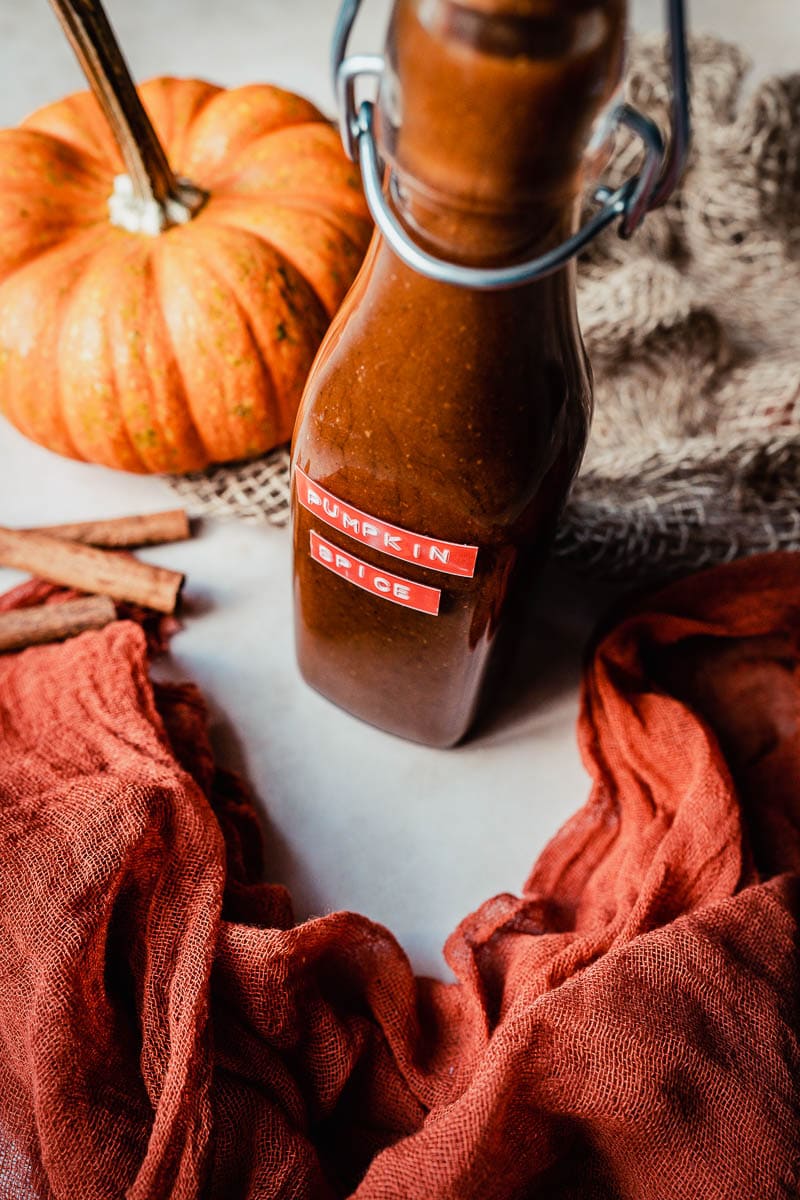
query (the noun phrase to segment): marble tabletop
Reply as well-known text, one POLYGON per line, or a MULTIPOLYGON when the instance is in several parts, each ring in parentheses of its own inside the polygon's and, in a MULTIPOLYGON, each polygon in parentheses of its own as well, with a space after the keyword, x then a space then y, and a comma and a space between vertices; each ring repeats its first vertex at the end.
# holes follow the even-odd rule
MULTIPOLYGON (((337 710, 302 684, 295 666, 291 634, 290 539, 286 530, 209 520, 191 542, 141 552, 144 558, 188 573, 183 626, 159 672, 196 681, 208 701, 214 743, 220 760, 248 778, 264 820, 269 876, 290 886, 298 918, 351 907, 391 927, 419 971, 447 978, 441 945, 458 921, 491 894, 518 890, 547 839, 586 797, 588 786, 575 741, 581 661, 588 635, 609 598, 608 591, 576 579, 559 567, 548 567, 531 605, 529 628, 495 715, 472 741, 452 751, 416 747, 365 726, 337 710)), ((214 0, 108 0, 107 6, 137 78, 162 73, 201 75, 226 85, 266 78, 303 92, 330 111, 326 53, 336 0, 230 0, 222 6, 214 0)), ((30 444, 0 419, 0 524, 27 525, 173 507, 176 499, 163 480, 122 474, 60 458, 30 444)), ((46 2, 0 0, 0 124, 13 124, 32 108, 82 84, 46 2)), ((695 24, 744 41, 754 54, 758 71, 796 67, 800 58, 796 0, 770 0, 770 21, 750 0, 694 0, 695 24)), ((359 49, 378 48, 387 9, 386 0, 368 0, 356 34, 359 49)), ((662 7, 657 0, 640 0, 632 7, 638 28, 655 28, 662 7)), ((21 577, 0 569, 0 589, 21 577)))

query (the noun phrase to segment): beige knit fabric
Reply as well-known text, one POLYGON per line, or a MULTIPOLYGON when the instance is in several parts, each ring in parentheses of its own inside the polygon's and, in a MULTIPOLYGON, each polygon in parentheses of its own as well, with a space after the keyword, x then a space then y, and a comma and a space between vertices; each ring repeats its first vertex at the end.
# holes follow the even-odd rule
MULTIPOLYGON (((692 45, 694 145, 681 190, 626 243, 610 230, 590 250, 578 269, 582 327, 595 373, 595 419, 586 458, 558 533, 557 552, 595 574, 655 577, 760 550, 800 547, 800 74, 769 80, 742 99, 747 63, 739 49, 706 37, 692 45)), ((230 515, 282 525, 288 518, 288 454, 282 449, 264 459, 170 481, 194 514, 230 515)), ((668 127, 669 90, 661 40, 650 39, 637 45, 629 79, 629 98, 668 127)), ((612 182, 635 170, 637 147, 621 143, 612 168, 612 182)))

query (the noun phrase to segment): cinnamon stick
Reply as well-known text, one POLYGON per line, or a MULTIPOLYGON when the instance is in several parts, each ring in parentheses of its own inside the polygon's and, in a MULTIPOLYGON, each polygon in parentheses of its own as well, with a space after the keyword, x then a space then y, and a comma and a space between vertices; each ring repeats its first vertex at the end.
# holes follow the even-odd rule
POLYGON ((59 604, 47 604, 0 613, 0 653, 19 649, 36 644, 64 640, 87 630, 100 629, 116 619, 116 609, 113 601, 108 596, 91 596, 59 604))
POLYGON ((66 539, 104 548, 127 548, 175 542, 188 539, 190 535, 189 519, 183 508, 159 512, 83 522, 77 522, 38 527, 24 531, 66 539))
POLYGON ((82 591, 109 596, 118 601, 127 601, 165 613, 173 613, 184 581, 183 574, 141 562, 137 559, 40 533, 0 528, 0 565, 26 571, 38 577, 82 591))

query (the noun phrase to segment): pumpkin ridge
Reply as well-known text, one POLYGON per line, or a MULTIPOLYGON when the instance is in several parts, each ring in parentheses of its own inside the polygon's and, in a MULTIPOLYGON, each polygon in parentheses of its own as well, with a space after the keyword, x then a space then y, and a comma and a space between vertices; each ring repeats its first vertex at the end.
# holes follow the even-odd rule
POLYGON ((0 221, 5 229, 14 229, 15 238, 8 237, 0 254, 0 282, 20 270, 49 250, 71 238, 106 226, 106 200, 111 177, 97 168, 98 162, 64 141, 35 130, 0 130, 0 221), (31 183, 29 172, 34 169, 45 174, 48 184, 32 197, 28 197, 31 183), (57 197, 56 203, 49 203, 50 197, 57 197))
POLYGON ((313 295, 327 315, 327 309, 316 287, 301 268, 294 263, 287 252, 273 242, 267 234, 248 226, 240 225, 222 220, 209 219, 205 222, 206 226, 214 226, 234 234, 249 236, 269 248, 272 252, 295 272, 313 295))
POLYGON ((205 460, 197 469, 202 469, 216 461, 216 457, 203 435, 190 399, 191 391, 187 384, 181 360, 176 349, 174 337, 165 313, 164 297, 165 285, 163 274, 155 261, 153 276, 157 294, 158 308, 161 315, 161 325, 175 375, 179 382, 180 391, 191 429, 195 438, 203 453, 205 460))
POLYGON ((168 75, 152 77, 138 86, 141 99, 159 137, 164 140, 166 150, 175 170, 182 174, 182 162, 187 140, 194 123, 223 89, 220 85, 189 77, 168 75), (174 131, 165 131, 153 116, 150 105, 150 99, 160 91, 164 107, 168 107, 174 111, 175 106, 173 93, 188 85, 204 84, 210 89, 189 116, 184 128, 180 130, 180 138, 176 137, 174 131))
MULTIPOLYGON (((224 173, 208 177, 208 187, 213 177, 214 187, 235 190, 237 177, 248 164, 248 158, 253 156, 260 143, 306 138, 309 143, 300 147, 295 144, 290 147, 295 159, 301 160, 309 156, 319 159, 323 157, 342 174, 342 183, 353 171, 358 176, 358 168, 342 155, 338 132, 331 121, 321 115, 319 119, 285 124, 266 130, 238 149, 235 155, 224 160, 224 173)), ((365 201, 359 189, 360 205, 366 218, 367 213, 365 201)), ((289 180, 288 187, 292 190, 293 184, 289 180)))
MULTIPOLYGON (((212 235, 201 247, 198 243, 199 224, 191 239, 182 244, 190 246, 194 260, 201 260, 204 289, 211 281, 223 293, 225 307, 236 314, 237 327, 233 332, 233 339, 246 342, 246 360, 257 365, 258 373, 257 399, 263 410, 263 425, 244 431, 251 437, 255 432, 257 444, 251 441, 249 446, 242 446, 242 422, 249 414, 236 412, 224 403, 236 394, 236 384, 231 385, 231 373, 226 363, 216 349, 209 330, 205 329, 203 356, 206 366, 218 381, 223 381, 218 393, 224 407, 214 409, 205 399, 202 411, 216 417, 217 427, 205 434, 191 407, 194 391, 186 381, 180 357, 175 351, 176 360, 186 392, 187 404, 201 443, 206 450, 207 462, 232 461, 256 456, 289 437, 290 428, 284 437, 276 438, 276 431, 280 426, 277 418, 290 410, 284 399, 283 392, 276 385, 273 372, 265 362, 262 347, 246 308, 239 299, 236 280, 229 277, 216 260, 224 263, 227 247, 219 245, 212 229, 206 226, 206 232, 212 235), (209 449, 209 437, 213 438, 216 448, 213 455, 209 449), (230 452, 224 453, 220 447, 227 439, 230 452), (231 420, 232 415, 237 418, 238 424, 231 420)), ((266 248, 263 240, 237 230, 230 230, 230 234, 251 239, 259 249, 266 248)), ((274 265, 270 263, 263 278, 272 279, 274 265)), ((173 348, 175 340, 165 314, 165 319, 173 348)), ((274 259, 281 261, 276 252, 271 251, 274 259)), ((168 244, 165 238, 164 253, 168 252, 168 244)), ((185 277, 185 262, 182 268, 185 277)), ((316 301, 313 291, 310 296, 316 301)))
MULTIPOLYGON (((117 404, 121 424, 131 448, 141 464, 143 473, 152 473, 154 469, 152 464, 147 461, 142 447, 146 444, 141 441, 131 423, 131 413, 124 403, 118 400, 117 404)), ((120 371, 117 355, 114 349, 114 340, 108 326, 110 314, 107 310, 104 314, 104 322, 111 374, 114 382, 115 393, 118 397, 123 395, 125 390, 121 385, 120 371)), ((155 275, 151 249, 149 245, 142 264, 144 274, 152 281, 155 275)), ((162 442, 165 441, 163 423, 156 418, 153 405, 151 403, 148 418, 150 424, 158 424, 162 442)))
MULTIPOLYGON (((156 298, 151 305, 161 342, 167 353, 165 375, 171 372, 179 384, 175 391, 176 405, 186 421, 186 433, 176 440, 173 431, 167 430, 168 436, 164 445, 175 454, 184 454, 191 462, 181 464, 180 470, 201 469, 212 459, 200 433, 188 396, 184 374, 180 369, 180 362, 175 352, 175 346, 161 302, 161 284, 158 265, 162 251, 162 242, 157 243, 150 258, 152 293, 156 298)), ((163 470, 171 469, 164 465, 163 470)), ((168 424, 172 425, 171 417, 168 424)))
MULTIPOLYGON (((326 301, 317 284, 296 260, 291 249, 274 238, 268 229, 262 229, 245 221, 239 222, 225 219, 226 213, 221 213, 215 218, 210 212, 207 224, 234 231, 251 235, 271 249, 300 276, 318 300, 330 321, 340 304, 347 289, 338 288, 339 294, 338 298, 332 306, 326 301)), ((345 239, 361 261, 363 252, 359 244, 335 222, 329 221, 336 233, 345 239)), ((278 210, 285 207, 297 212, 305 212, 326 223, 329 214, 298 207, 275 205, 278 210)), ((318 260, 322 269, 330 268, 321 254, 318 260)), ((262 211, 267 212, 271 204, 262 206, 262 211)))
MULTIPOLYGON (((276 376, 276 369, 269 356, 268 350, 255 328, 248 309, 240 298, 236 283, 225 271, 217 266, 213 272, 216 278, 221 281, 230 294, 239 314, 247 329, 271 390, 274 406, 280 417, 278 427, 286 431, 285 441, 290 437, 299 401, 299 393, 293 401, 287 396, 285 386, 281 386, 276 376)), ((225 263, 227 248, 215 243, 214 227, 225 235, 246 241, 252 239, 253 243, 266 249, 279 264, 276 272, 279 276, 288 267, 296 275, 299 285, 306 290, 309 302, 316 304, 323 332, 330 325, 330 319, 326 307, 316 288, 303 271, 297 268, 284 252, 267 238, 252 230, 219 222, 208 221, 204 224, 211 237, 212 253, 219 253, 220 262, 225 263)), ((320 339, 317 337, 303 375, 306 376, 320 339)), ((310 319, 307 312, 296 328, 303 333, 310 319)), ((211 258, 210 254, 205 260, 207 265, 211 258)), ((270 342, 270 347, 276 343, 270 342)))
POLYGON ((64 235, 64 226, 55 223, 40 228, 48 233, 48 240, 31 245, 26 256, 18 261, 4 273, 0 273, 0 287, 17 274, 24 271, 50 253, 61 249, 66 241, 96 235, 103 239, 106 232, 106 224, 99 219, 82 227, 78 227, 64 235))
POLYGON ((273 407, 281 412, 281 417, 285 417, 285 406, 274 377, 272 368, 266 358, 261 344, 258 338, 249 313, 239 299, 234 290, 230 289, 233 302, 236 308, 243 326, 252 345, 254 356, 260 368, 264 380, 265 388, 269 388, 269 394, 273 407))
MULTIPOLYGON (((343 218, 347 218, 352 222, 359 223, 371 232, 372 227, 369 219, 349 212, 327 207, 310 195, 306 198, 301 195, 299 202, 295 193, 277 191, 258 204, 260 211, 265 212, 272 207, 313 216, 329 224, 350 243, 353 248, 359 252, 362 258, 364 253, 361 243, 355 236, 351 225, 346 224, 343 218)), ((215 192, 215 199, 226 204, 230 202, 250 207, 254 207, 254 198, 250 195, 229 190, 215 192)), ((218 214, 216 207, 210 207, 204 216, 208 223, 231 224, 225 218, 225 214, 218 214)))
MULTIPOLYGON (((119 431, 123 435, 126 447, 138 465, 126 467, 133 472, 146 474, 150 472, 130 429, 125 411, 118 402, 116 406, 119 418, 119 431)), ((109 375, 115 388, 117 383, 117 371, 114 350, 108 326, 108 311, 104 310, 97 327, 102 336, 103 349, 109 375)), ((61 318, 61 330, 59 336, 59 362, 69 360, 69 355, 62 354, 61 343, 65 336, 69 323, 70 309, 80 297, 79 289, 82 279, 78 279, 68 302, 65 306, 61 318)), ((126 239, 115 244, 109 241, 105 248, 117 254, 114 266, 118 264, 119 258, 118 251, 123 249, 131 254, 140 248, 143 243, 126 239)), ((85 455, 81 452, 80 457, 88 461, 85 455)))
POLYGON ((295 135, 305 132, 318 133, 320 126, 326 129, 333 129, 333 124, 321 114, 318 119, 306 120, 299 122, 289 122, 266 129, 256 135, 244 145, 240 146, 233 156, 228 157, 225 161, 225 170, 227 174, 221 177, 223 181, 230 177, 234 177, 241 166, 241 160, 252 154, 255 146, 263 140, 283 137, 290 134, 295 135))
MULTIPOLYGON (((208 187, 226 176, 217 174, 217 167, 227 173, 240 156, 246 154, 251 146, 261 139, 287 130, 331 124, 310 100, 276 85, 266 84, 245 84, 235 88, 221 90, 188 124, 182 149, 186 160, 181 164, 188 172, 206 180, 204 186, 208 187), (214 117, 227 118, 227 123, 233 123, 233 111, 237 104, 246 106, 249 96, 251 104, 262 98, 283 106, 283 113, 270 115, 269 123, 249 133, 245 141, 233 151, 228 145, 224 154, 212 153, 204 142, 212 132, 202 126, 204 121, 210 122, 214 117), (296 104, 307 110, 301 120, 293 119, 289 108, 296 104), (220 109, 219 115, 211 111, 216 107, 220 109)), ((227 129, 225 133, 229 138, 232 133, 241 135, 244 131, 227 129)))
MULTIPOLYGON (((345 221, 361 224, 370 234, 374 224, 367 212, 330 199, 330 195, 323 190, 298 189, 293 186, 282 187, 259 192, 241 190, 236 187, 235 181, 230 181, 223 187, 214 187, 211 194, 213 201, 235 202, 265 205, 276 204, 302 212, 316 212, 330 220, 345 221)), ((349 230, 351 226, 340 225, 340 228, 349 230)), ((207 217, 208 213, 204 210, 203 216, 207 217)))
POLYGON ((77 243, 85 241, 89 243, 90 250, 92 241, 97 241, 101 244, 105 240, 106 228, 98 222, 68 235, 66 239, 55 245, 49 244, 42 249, 41 253, 25 260, 23 264, 9 271, 0 281, 0 289, 39 262, 51 253, 55 258, 69 246, 75 252, 77 243))
MULTIPOLYGON (((265 388, 268 392, 268 397, 265 401, 265 407, 273 406, 284 417, 285 406, 281 390, 277 387, 272 368, 266 359, 262 347, 254 329, 249 313, 239 299, 236 288, 223 271, 213 264, 213 249, 205 260, 206 269, 229 294, 231 303, 235 307, 253 349, 256 360, 260 368, 265 388)), ((264 238, 258 240, 264 243, 264 238)))
MULTIPOLYGON (((70 265, 75 257, 84 262, 89 260, 94 249, 91 243, 105 240, 105 230, 95 226, 76 234, 64 242, 48 245, 41 254, 35 255, 0 281, 0 313, 4 306, 4 293, 9 292, 13 295, 14 289, 26 286, 25 273, 38 274, 42 269, 42 262, 49 257, 54 258, 53 273, 56 278, 64 260, 70 265)), ((61 452, 77 460, 85 461, 74 440, 73 434, 63 415, 61 400, 62 396, 57 354, 52 385, 55 392, 53 407, 59 415, 57 419, 59 433, 70 449, 61 452)), ((30 431, 30 424, 23 410, 21 421, 16 405, 10 406, 0 392, 0 409, 8 419, 36 442, 49 448, 49 443, 30 431)), ((70 296, 75 290, 83 272, 78 272, 70 282, 51 324, 54 330, 54 342, 57 347, 60 338, 60 332, 70 296)), ((40 393, 35 386, 32 390, 32 400, 37 403, 40 393)))
POLYGON ((37 128, 23 125, 15 129, 0 129, 0 146, 6 138, 12 142, 20 141, 24 138, 47 144, 65 148, 70 154, 83 161, 78 163, 99 187, 110 187, 114 172, 110 164, 91 151, 77 143, 71 142, 67 139, 37 128))
POLYGON ((50 138, 67 146, 73 151, 87 156, 100 163, 111 178, 123 168, 118 150, 108 127, 102 120, 102 115, 90 92, 83 90, 73 92, 59 100, 40 107, 29 114, 17 125, 17 130, 50 138), (85 120, 88 116, 101 118, 100 128, 102 136, 85 120))
POLYGON ((216 224, 221 228, 240 234, 245 233, 269 248, 283 263, 292 269, 307 287, 326 315, 326 325, 330 322, 331 316, 316 286, 283 248, 274 243, 268 236, 250 228, 220 221, 208 223, 216 224))

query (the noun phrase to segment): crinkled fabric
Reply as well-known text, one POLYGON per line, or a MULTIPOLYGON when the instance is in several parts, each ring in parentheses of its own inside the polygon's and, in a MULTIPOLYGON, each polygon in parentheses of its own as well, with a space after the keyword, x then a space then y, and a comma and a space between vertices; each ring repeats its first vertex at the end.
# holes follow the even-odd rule
POLYGON ((456 984, 417 979, 392 934, 363 916, 341 911, 295 926, 286 890, 263 877, 255 811, 242 785, 213 764, 202 699, 194 688, 151 685, 145 635, 133 620, 0 659, 0 1194, 14 1200, 166 1200, 322 1200, 353 1195, 360 1200, 563 1200, 580 1197, 649 1200, 767 1200, 799 1194, 798 927, 800 828, 800 555, 754 557, 686 580, 631 608, 596 644, 586 669, 578 738, 593 783, 588 801, 546 848, 519 895, 497 895, 461 923, 445 947, 456 984))

